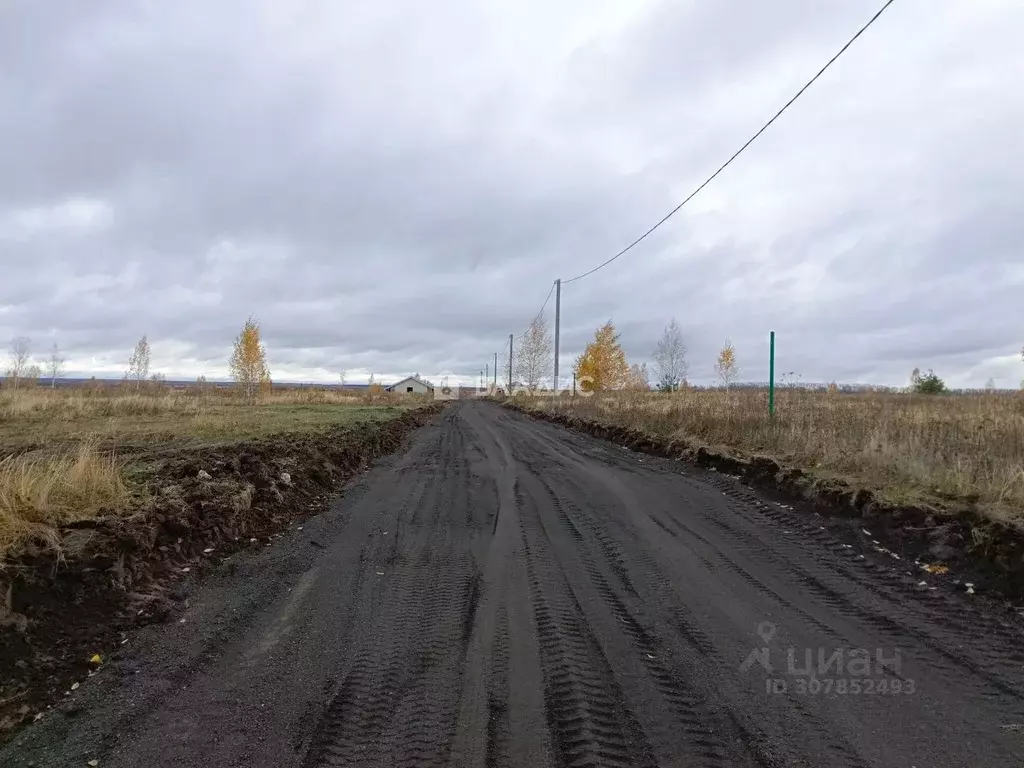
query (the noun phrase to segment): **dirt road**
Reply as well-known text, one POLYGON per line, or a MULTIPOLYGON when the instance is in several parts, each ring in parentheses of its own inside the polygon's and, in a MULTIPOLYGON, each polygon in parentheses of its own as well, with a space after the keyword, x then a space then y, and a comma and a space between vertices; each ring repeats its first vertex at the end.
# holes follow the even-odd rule
POLYGON ((1024 671, 1020 629, 965 597, 924 586, 842 542, 818 520, 763 499, 733 480, 646 457, 483 403, 465 403, 415 434, 408 452, 377 464, 334 507, 260 554, 234 557, 195 590, 180 621, 143 631, 70 697, 66 713, 49 715, 0 752, 2 765, 81 766, 95 758, 103 768, 146 766, 706 766, 1007 766, 1024 764, 1024 671))

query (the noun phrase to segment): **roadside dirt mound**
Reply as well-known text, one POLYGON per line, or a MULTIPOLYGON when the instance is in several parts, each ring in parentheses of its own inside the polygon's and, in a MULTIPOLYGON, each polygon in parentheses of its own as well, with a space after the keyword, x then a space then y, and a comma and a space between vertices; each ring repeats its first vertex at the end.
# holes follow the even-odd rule
POLYGON ((0 568, 0 738, 60 698, 72 682, 89 674, 92 654, 108 652, 131 627, 165 619, 181 598, 172 581, 187 569, 193 573, 231 553, 251 546, 264 546, 291 523, 313 515, 340 486, 376 458, 399 449, 408 433, 437 414, 444 404, 435 404, 378 424, 338 428, 320 432, 267 437, 226 446, 165 453, 146 465, 145 483, 152 493, 133 517, 118 516, 74 525, 62 531, 63 550, 59 558, 51 552, 32 552, 0 568))
POLYGON ((783 467, 771 458, 758 456, 744 457, 718 452, 685 441, 663 439, 628 427, 607 425, 573 416, 535 411, 505 400, 504 406, 533 417, 574 429, 647 454, 680 460, 739 477, 745 483, 779 494, 787 500, 809 506, 821 514, 846 517, 870 529, 881 543, 904 559, 943 564, 958 575, 961 584, 1018 598, 1024 595, 1024 530, 1019 526, 985 518, 974 506, 921 507, 899 506, 878 498, 869 490, 831 479, 826 482, 799 468, 783 467))

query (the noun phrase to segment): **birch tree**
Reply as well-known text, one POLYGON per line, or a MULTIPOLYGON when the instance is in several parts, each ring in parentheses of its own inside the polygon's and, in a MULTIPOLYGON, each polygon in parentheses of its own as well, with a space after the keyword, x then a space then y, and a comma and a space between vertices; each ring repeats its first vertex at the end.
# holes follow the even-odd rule
POLYGON ((687 351, 679 325, 673 318, 665 329, 652 355, 655 363, 655 369, 658 381, 658 388, 664 391, 672 391, 677 390, 686 377, 688 370, 688 364, 686 359, 687 351))
POLYGON ((13 388, 17 389, 21 380, 25 376, 27 367, 29 363, 31 355, 30 338, 22 336, 14 339, 11 344, 10 351, 11 366, 7 374, 7 378, 13 381, 13 388))
POLYGON ((261 332, 258 320, 250 316, 235 341, 232 355, 229 364, 232 377, 244 395, 246 402, 253 403, 261 390, 268 388, 270 381, 270 373, 266 363, 265 351, 261 338, 261 332))
POLYGON ((715 371, 723 385, 728 389, 735 383, 739 375, 739 371, 734 348, 730 340, 727 340, 720 352, 715 367, 715 371))
POLYGON ((54 343, 52 346, 46 368, 48 376, 50 379, 51 389, 55 387, 56 379, 63 375, 66 358, 61 355, 58 344, 54 343))
POLYGON ((910 391, 914 392, 919 388, 922 378, 921 372, 919 367, 915 367, 912 372, 910 378, 910 391))
POLYGON ((143 383, 148 379, 151 357, 151 352, 149 342, 145 333, 137 343, 133 352, 129 360, 129 365, 126 377, 129 381, 134 382, 134 386, 136 390, 140 390, 143 383))
POLYGON ((530 392, 534 392, 548 375, 553 372, 553 342, 550 330, 543 315, 538 315, 520 338, 518 353, 514 360, 514 371, 516 376, 530 392))

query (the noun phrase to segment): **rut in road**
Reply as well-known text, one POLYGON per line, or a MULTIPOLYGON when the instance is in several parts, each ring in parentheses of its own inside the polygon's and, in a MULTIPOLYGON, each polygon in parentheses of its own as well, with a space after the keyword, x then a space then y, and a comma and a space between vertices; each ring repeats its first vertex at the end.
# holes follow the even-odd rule
POLYGON ((307 524, 319 541, 315 548, 298 538, 263 554, 195 599, 196 640, 167 629, 139 652, 138 667, 163 673, 126 678, 83 719, 45 725, 20 744, 38 764, 77 766, 86 746, 102 756, 104 766, 168 765, 379 766, 558 766, 848 766, 1004 766, 1024 764, 1024 675, 1021 624, 952 593, 925 591, 885 560, 859 559, 815 519, 766 500, 729 478, 638 454, 486 403, 459 403, 414 436, 407 453, 379 463, 321 519, 307 524), (849 659, 855 648, 868 651, 873 667, 855 680, 846 665, 832 665, 816 690, 800 672, 806 655, 849 659), (757 630, 766 621, 774 630, 767 638, 757 630), (890 667, 873 664, 878 652, 890 667))

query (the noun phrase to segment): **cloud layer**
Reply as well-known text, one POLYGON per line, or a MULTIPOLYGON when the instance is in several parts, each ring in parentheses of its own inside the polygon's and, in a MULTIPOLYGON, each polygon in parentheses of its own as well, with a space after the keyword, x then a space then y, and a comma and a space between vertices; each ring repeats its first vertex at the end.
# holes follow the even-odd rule
MULTIPOLYGON (((156 368, 172 377, 224 376, 232 339, 251 312, 261 318, 275 379, 334 380, 343 368, 352 379, 449 372, 472 379, 536 313, 556 276, 568 280, 618 251, 678 203, 776 110, 877 10, 878 0, 830 4, 801 0, 762 3, 734 0, 482 4, 468 0, 386 3, 260 0, 62 3, 60 8, 18 0, 0 5, 0 339, 28 335, 41 356, 54 341, 67 351, 74 372, 119 376, 138 335, 149 333, 156 368)), ((748 151, 657 233, 612 265, 563 289, 562 372, 602 321, 614 318, 631 361, 648 357, 664 325, 674 316, 687 333, 693 381, 712 381, 715 353, 731 337, 746 379, 766 379, 768 329, 778 332, 779 368, 808 380, 904 384, 912 367, 933 368, 955 386, 1017 385, 1024 373, 1017 351, 1024 342, 1024 222, 1016 209, 1024 195, 1024 147, 1021 143, 1024 9, 996 0, 900 0, 748 151)))

